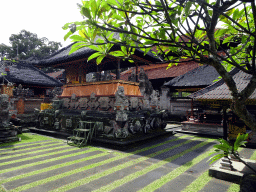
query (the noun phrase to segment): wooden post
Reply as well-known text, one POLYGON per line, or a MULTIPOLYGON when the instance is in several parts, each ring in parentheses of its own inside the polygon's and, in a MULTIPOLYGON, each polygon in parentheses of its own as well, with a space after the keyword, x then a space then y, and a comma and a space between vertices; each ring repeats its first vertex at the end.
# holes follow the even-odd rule
POLYGON ((138 82, 138 65, 135 61, 136 68, 135 69, 135 82, 138 82))
POLYGON ((223 107, 223 139, 226 140, 227 140, 228 133, 227 126, 227 116, 226 112, 227 108, 225 107, 223 107))
POLYGON ((116 72, 116 79, 119 80, 120 78, 120 59, 118 59, 118 64, 116 72))

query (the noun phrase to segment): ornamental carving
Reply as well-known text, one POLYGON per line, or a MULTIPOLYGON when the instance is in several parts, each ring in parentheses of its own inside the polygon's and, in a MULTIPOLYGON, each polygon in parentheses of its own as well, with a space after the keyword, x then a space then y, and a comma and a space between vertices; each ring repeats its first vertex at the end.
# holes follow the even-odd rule
POLYGON ((81 109, 87 109, 88 107, 88 102, 87 104, 88 100, 87 98, 81 98, 78 100, 78 104, 81 109))
POLYGON ((115 106, 120 106, 124 107, 129 105, 129 104, 128 100, 124 93, 124 88, 123 86, 119 86, 117 92, 116 90, 115 97, 116 101, 115 102, 115 106))
POLYGON ((93 92, 90 97, 90 100, 89 105, 91 110, 96 110, 99 106, 99 102, 98 102, 94 92, 93 92))
POLYGON ((104 110, 108 110, 110 106, 109 107, 109 103, 110 99, 107 97, 101 97, 97 100, 99 101, 100 108, 104 110))
POLYGON ((70 104, 69 106, 70 100, 69 98, 64 98, 62 99, 63 101, 63 107, 67 109, 68 107, 69 109, 70 104))
POLYGON ((75 94, 72 94, 71 99, 69 105, 70 109, 76 109, 78 106, 77 99, 75 94))
POLYGON ((139 99, 136 97, 131 97, 130 100, 130 108, 133 110, 137 109, 139 106, 139 99))

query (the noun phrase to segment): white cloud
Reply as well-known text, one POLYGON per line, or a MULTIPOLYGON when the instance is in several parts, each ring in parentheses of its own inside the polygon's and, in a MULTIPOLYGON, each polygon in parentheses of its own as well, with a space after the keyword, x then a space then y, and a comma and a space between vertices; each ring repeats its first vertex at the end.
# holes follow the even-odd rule
POLYGON ((13 34, 17 34, 23 29, 37 34, 39 38, 45 37, 52 41, 61 42, 63 46, 67 46, 71 42, 67 40, 68 41, 64 42, 64 36, 67 32, 67 30, 63 30, 62 27, 65 23, 76 21, 81 21, 82 17, 77 6, 77 3, 81 3, 81 0, 46 0, 42 1, 34 0, 9 0, 7 1, 1 0, 0 5, 1 9, 0 13, 1 23, 0 32, 1 30, 0 40, 0 44, 3 43, 9 45, 9 37, 13 34))

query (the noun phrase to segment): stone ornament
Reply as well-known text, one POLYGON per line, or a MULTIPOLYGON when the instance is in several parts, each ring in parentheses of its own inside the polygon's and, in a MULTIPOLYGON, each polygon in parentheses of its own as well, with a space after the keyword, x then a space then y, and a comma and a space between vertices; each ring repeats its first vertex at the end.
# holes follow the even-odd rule
POLYGON ((153 90, 152 94, 150 96, 150 106, 156 106, 156 108, 159 104, 158 97, 158 91, 153 90))
POLYGON ((139 101, 138 97, 131 97, 130 100, 130 109, 134 110, 138 108, 139 106, 139 101))
POLYGON ((124 88, 123 86, 119 86, 118 89, 115 94, 115 98, 116 100, 114 106, 121 106, 125 107, 129 105, 128 99, 127 98, 124 93, 124 88))
POLYGON ((10 106, 9 101, 9 96, 6 94, 1 94, 0 97, 0 127, 8 127, 10 123, 9 122, 10 119, 9 114, 9 110, 10 106))
POLYGON ((64 98, 62 99, 63 101, 63 107, 67 109, 68 109, 70 105, 69 102, 70 104, 70 99, 68 98, 64 98))
POLYGON ((78 102, 78 106, 82 109, 87 109, 88 107, 88 99, 86 98, 79 98, 78 102))
POLYGON ((108 110, 110 106, 109 107, 109 103, 110 99, 107 97, 101 97, 97 100, 99 101, 100 108, 104 110, 108 110))
POLYGON ((132 75, 128 77, 128 81, 136 82, 136 74, 135 69, 133 69, 131 74, 132 75))
POLYGON ((91 110, 96 110, 99 106, 99 102, 98 102, 94 92, 93 92, 90 97, 90 100, 89 105, 91 110))
POLYGON ((161 111, 162 110, 170 110, 170 97, 168 96, 169 90, 169 88, 165 87, 161 89, 160 103, 159 103, 161 111))

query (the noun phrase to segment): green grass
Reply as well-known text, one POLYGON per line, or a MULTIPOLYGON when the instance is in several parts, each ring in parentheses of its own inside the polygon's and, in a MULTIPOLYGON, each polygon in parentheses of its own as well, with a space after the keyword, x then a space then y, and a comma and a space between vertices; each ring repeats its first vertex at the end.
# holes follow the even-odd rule
MULTIPOLYGON (((160 154, 170 150, 174 149, 183 145, 187 143, 189 143, 196 139, 195 137, 194 139, 186 141, 182 143, 172 146, 168 148, 149 155, 144 157, 141 157, 135 160, 130 161, 107 170, 93 175, 85 178, 63 186, 55 190, 58 191, 65 191, 85 184, 100 178, 108 175, 115 172, 128 167, 131 166, 135 165, 143 161, 145 161, 160 154)), ((110 184, 99 189, 99 191, 108 191, 117 187, 118 186, 131 180, 138 177, 140 175, 144 174, 169 162, 185 154, 185 153, 190 151, 190 149, 188 149, 181 153, 161 161, 133 174, 129 175, 126 177, 122 179, 116 181, 110 184)), ((200 145, 201 144, 196 145, 199 147, 200 145)))
MULTIPOLYGON (((48 182, 55 181, 55 180, 69 176, 73 174, 79 173, 93 168, 96 167, 124 158, 132 155, 138 153, 148 150, 161 145, 162 144, 163 146, 163 143, 159 144, 156 144, 156 145, 140 149, 134 152, 130 153, 120 153, 122 152, 114 153, 111 154, 115 155, 115 156, 109 159, 96 163, 83 167, 84 168, 75 169, 71 171, 66 172, 62 174, 57 175, 44 179, 25 185, 19 187, 14 189, 13 191, 20 191, 29 189, 36 186, 44 184, 48 182)), ((119 170, 130 165, 126 163, 118 166, 117 165, 118 169, 119 170)), ((187 137, 188 136, 182 136, 175 139, 169 140, 168 142, 179 140, 179 139, 187 137)), ((101 172, 100 174, 96 174, 92 176, 93 178, 98 177, 100 177, 101 172)), ((117 168, 115 167, 110 169, 113 172, 118 170, 116 170, 117 168)), ((130 160, 131 165, 136 163, 134 161, 130 160)), ((141 161, 147 159, 146 157, 142 157, 141 161)), ((103 171, 103 175, 107 174, 106 170, 104 173, 103 171)), ((153 154, 157 154, 159 153, 155 153, 153 154)))
POLYGON ((21 138, 21 141, 17 141, 5 143, 0 144, 0 147, 5 146, 14 145, 13 147, 18 144, 27 143, 41 141, 49 140, 54 141, 60 141, 59 139, 55 139, 50 137, 42 136, 35 134, 28 133, 24 133, 17 136, 21 138))
POLYGON ((0 192, 6 192, 6 191, 1 185, 0 188, 0 192))

